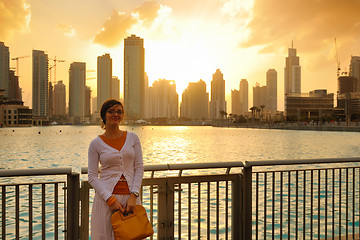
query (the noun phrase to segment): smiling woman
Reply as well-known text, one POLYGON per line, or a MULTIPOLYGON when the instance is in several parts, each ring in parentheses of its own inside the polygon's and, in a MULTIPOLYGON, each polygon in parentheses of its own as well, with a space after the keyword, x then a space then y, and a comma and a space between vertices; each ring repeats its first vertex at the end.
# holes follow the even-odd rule
POLYGON ((98 136, 90 142, 88 153, 88 176, 89 182, 95 190, 91 221, 91 238, 95 240, 105 239, 114 240, 114 235, 111 222, 111 216, 114 211, 120 211, 123 213, 131 212, 135 206, 142 204, 139 195, 144 171, 143 162, 142 151, 139 138, 135 133, 119 130, 119 125, 123 118, 124 109, 122 103, 113 99, 109 99, 103 103, 100 113, 105 131, 103 134, 98 136))

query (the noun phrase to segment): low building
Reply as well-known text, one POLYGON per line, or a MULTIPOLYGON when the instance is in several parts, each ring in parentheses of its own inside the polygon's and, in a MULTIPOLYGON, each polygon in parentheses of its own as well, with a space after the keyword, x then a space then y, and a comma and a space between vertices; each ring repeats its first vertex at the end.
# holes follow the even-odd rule
POLYGON ((23 127, 32 126, 32 110, 31 108, 30 110, 28 106, 23 106, 23 102, 18 100, 9 100, 0 104, 0 125, 6 127, 23 127))
POLYGON ((343 114, 346 118, 346 116, 351 117, 351 120, 360 119, 360 92, 351 92, 347 93, 339 94, 337 96, 337 108, 342 111, 343 114))
POLYGON ((322 117, 327 115, 330 116, 333 114, 334 108, 334 93, 328 94, 326 90, 315 90, 308 93, 291 93, 285 94, 285 111, 287 120, 309 120, 315 118, 321 119, 322 117))

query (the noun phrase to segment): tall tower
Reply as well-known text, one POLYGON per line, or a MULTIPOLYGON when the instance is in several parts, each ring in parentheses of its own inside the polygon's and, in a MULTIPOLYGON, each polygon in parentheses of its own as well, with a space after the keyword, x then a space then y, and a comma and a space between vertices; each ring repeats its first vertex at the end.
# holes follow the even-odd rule
POLYGON ((34 116, 49 117, 49 92, 48 69, 48 55, 43 52, 45 51, 33 50, 32 55, 32 108, 32 112, 34 116))
POLYGON ((145 41, 141 38, 134 35, 132 35, 124 40, 124 97, 125 113, 125 117, 129 119, 142 119, 145 114, 145 63, 144 59, 145 51, 143 45, 145 41))
POLYGON ((217 69, 215 73, 213 75, 213 79, 211 83, 211 91, 210 112, 210 119, 221 119, 226 117, 219 112, 224 111, 226 112, 225 90, 225 80, 223 79, 223 75, 220 70, 221 69, 217 69))
POLYGON ((267 92, 266 109, 270 110, 271 111, 277 111, 277 73, 275 69, 269 69, 266 73, 266 80, 267 92))
POLYGON ((62 116, 66 115, 66 87, 63 83, 63 81, 58 81, 56 85, 54 87, 54 114, 52 115, 58 116, 62 116))
POLYGON ((288 49, 288 57, 286 57, 286 65, 284 70, 285 76, 284 74, 285 84, 284 82, 285 87, 284 92, 285 94, 290 93, 301 93, 301 68, 299 64, 299 58, 296 54, 296 49, 293 48, 293 47, 288 49))
POLYGON ((117 78, 119 77, 113 76, 111 82, 111 98, 113 99, 120 100, 120 80, 117 78))
POLYGON ((240 89, 239 87, 240 95, 240 101, 241 103, 240 114, 243 115, 248 112, 249 107, 248 102, 248 81, 245 79, 241 79, 240 84, 240 89))
POLYGON ((4 89, 5 90, 4 97, 8 98, 9 96, 9 48, 6 46, 5 46, 4 42, 0 42, 0 89, 4 89))
POLYGON ((180 108, 180 116, 183 118, 189 118, 193 120, 206 120, 208 117, 209 95, 206 91, 206 83, 201 79, 197 82, 190 82, 187 87, 184 91, 182 95, 182 100, 180 108))
POLYGON ((97 61, 97 110, 99 111, 103 103, 107 100, 111 98, 111 93, 112 89, 111 85, 112 77, 112 59, 111 59, 109 54, 105 54, 101 56, 98 56, 97 61))
POLYGON ((353 56, 351 57, 350 68, 350 73, 349 75, 356 78, 355 83, 355 90, 356 92, 360 92, 360 56, 353 56))
POLYGON ((86 63, 82 62, 74 62, 70 64, 69 73, 69 117, 73 117, 75 123, 79 123, 86 116, 85 109, 85 90, 86 68, 86 63))

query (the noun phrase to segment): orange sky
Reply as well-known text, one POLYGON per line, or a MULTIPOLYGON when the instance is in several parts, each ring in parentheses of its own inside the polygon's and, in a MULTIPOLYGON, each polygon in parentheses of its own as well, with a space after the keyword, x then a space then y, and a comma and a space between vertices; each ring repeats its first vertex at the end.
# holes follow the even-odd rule
MULTIPOLYGON (((336 93, 336 63, 334 38, 337 37, 338 56, 342 68, 347 71, 351 55, 360 55, 360 0, 253 0, 166 0, 162 1, 120 0, 65 0, 61 1, 49 0, 0 0, 0 38, 10 49, 10 57, 31 56, 32 49, 43 50, 52 58, 62 59, 66 62, 57 64, 57 80, 63 80, 68 86, 68 70, 71 63, 77 61, 86 61, 88 70, 96 70, 96 57, 109 52, 113 60, 113 75, 118 76, 121 82, 121 95, 123 90, 123 39, 132 33, 144 38, 145 50, 145 69, 149 77, 150 84, 160 78, 176 81, 177 89, 180 96, 189 83, 202 79, 207 83, 209 92, 212 75, 219 67, 224 75, 228 100, 232 89, 238 89, 240 80, 245 77, 249 82, 249 106, 252 102, 252 88, 257 81, 264 86, 266 70, 273 68, 278 72, 278 108, 283 110, 283 90, 285 57, 293 39, 299 57, 302 70, 302 91, 307 92, 314 89, 325 88, 330 92, 336 93)), ((23 99, 27 105, 31 105, 31 57, 19 59, 20 85, 23 89, 23 99)), ((96 79, 87 82, 96 97, 96 79)), ((97 77, 95 72, 87 72, 87 78, 97 77)), ((11 66, 16 67, 15 61, 11 61, 11 66)))

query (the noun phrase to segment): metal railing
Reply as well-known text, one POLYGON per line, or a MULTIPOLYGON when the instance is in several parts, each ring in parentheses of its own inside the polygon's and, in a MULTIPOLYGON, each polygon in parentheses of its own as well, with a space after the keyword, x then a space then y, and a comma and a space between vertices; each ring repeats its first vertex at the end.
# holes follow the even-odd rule
MULTIPOLYGON (((172 164, 145 166, 145 175, 149 175, 143 179, 141 195, 143 205, 147 210, 150 221, 154 227, 155 235, 150 239, 179 239, 183 238, 192 239, 197 238, 236 239, 240 239, 241 231, 241 197, 241 175, 238 173, 231 173, 232 168, 242 168, 244 163, 224 162, 216 163, 190 164, 172 164), (210 173, 209 169, 214 169, 210 173)), ((82 214, 81 227, 81 239, 89 239, 89 233, 88 229, 89 223, 89 191, 91 188, 87 181, 82 181, 82 187, 81 202, 82 206, 81 210, 82 214)), ((87 168, 82 168, 82 174, 87 174, 87 168)))
POLYGON ((9 179, 21 177, 27 177, 20 183, 12 183, 0 184, 1 188, 1 239, 21 239, 19 238, 32 239, 41 235, 41 239, 46 239, 50 237, 56 239, 78 239, 78 229, 76 226, 76 216, 80 213, 76 211, 79 200, 79 173, 73 173, 71 168, 55 168, 53 169, 32 169, 10 170, 0 170, 0 178, 4 178, 9 179), (46 176, 54 176, 52 175, 67 176, 66 181, 48 181, 34 182, 34 179, 29 180, 29 177, 46 176), (65 211, 60 214, 60 210, 65 211), (63 238, 59 234, 63 233, 63 238), (28 224, 20 224, 25 222, 28 224))
POLYGON ((252 210, 252 239, 334 239, 341 236, 345 239, 359 239, 360 227, 359 228, 360 216, 360 158, 344 158, 342 159, 313 159, 269 161, 251 161, 245 162, 245 168, 249 178, 252 178, 251 187, 254 191, 248 195, 252 196, 252 210), (266 166, 266 170, 257 170, 266 166))
MULTIPOLYGON (((354 239, 360 233, 360 158, 343 158, 341 159, 319 159, 264 161, 228 162, 189 164, 170 164, 146 166, 141 195, 143 204, 147 210, 149 218, 154 227, 155 233, 152 239, 198 239, 203 238, 212 239, 332 239, 341 236, 347 239, 354 239)), ((36 170, 26 170, 0 171, 0 177, 8 177, 46 175, 67 175, 67 182, 57 181, 46 183, 31 183, 3 184, 1 209, 2 239, 6 239, 8 227, 15 226, 13 236, 17 239, 22 238, 24 232, 28 231, 30 240, 32 235, 34 222, 41 222, 41 235, 44 240, 50 231, 61 232, 61 227, 65 233, 64 237, 51 235, 55 238, 76 239, 89 239, 89 209, 94 191, 87 181, 80 182, 78 173, 74 173, 69 169, 52 169, 36 170), (41 202, 40 219, 31 218, 32 211, 31 202, 41 202), (54 192, 63 192, 63 198, 50 194, 54 208, 43 203, 49 201, 48 189, 54 192), (23 217, 21 211, 25 200, 30 203, 24 207, 28 208, 29 217, 23 217), (41 194, 30 195, 33 190, 22 190, 25 185, 29 189, 40 188, 41 194), (48 215, 54 215, 54 222, 48 230, 48 215), (27 223, 28 229, 22 231, 23 222, 27 223), (55 220, 56 215, 63 216, 64 220, 55 220), (9 213, 8 205, 15 209, 9 213), (64 190, 54 186, 61 184, 64 190), (65 207, 54 207, 61 204, 65 207), (28 196, 22 198, 22 193, 28 196), (64 214, 58 213, 64 209, 64 214), (52 184, 50 188, 47 184, 52 184)), ((82 173, 86 173, 86 169, 82 168, 82 173)))

